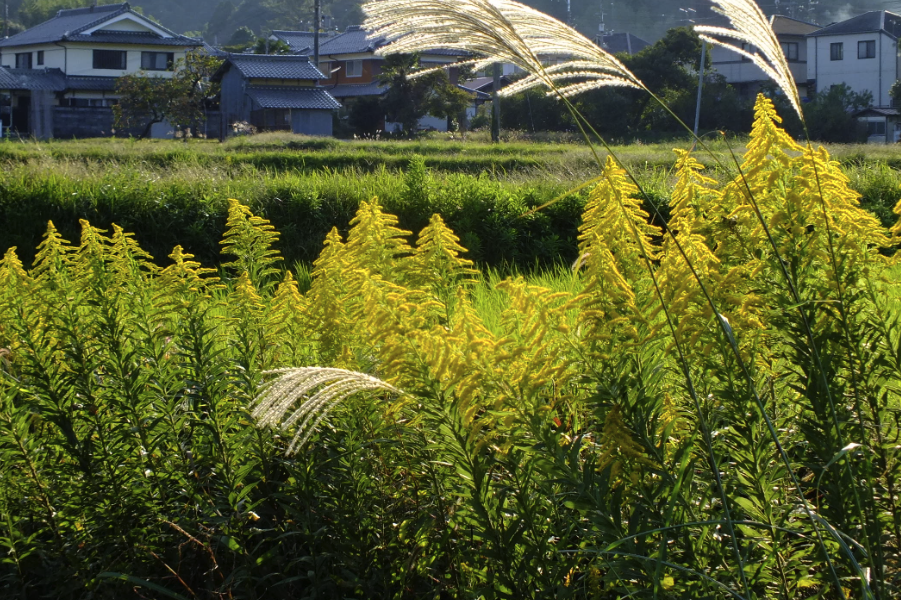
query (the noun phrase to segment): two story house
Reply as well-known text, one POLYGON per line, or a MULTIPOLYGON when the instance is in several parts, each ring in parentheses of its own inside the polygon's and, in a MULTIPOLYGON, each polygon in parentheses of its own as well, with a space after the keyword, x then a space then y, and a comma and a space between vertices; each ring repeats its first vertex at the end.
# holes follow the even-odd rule
MULTIPOLYGON (((798 89, 800 97, 805 98, 814 90, 808 91, 808 59, 807 36, 819 30, 818 25, 781 15, 773 15, 770 19, 771 26, 779 41, 798 89)), ((718 73, 744 97, 754 97, 762 85, 770 80, 759 67, 743 56, 720 46, 712 46, 710 57, 711 69, 718 73)), ((742 43, 742 48, 754 53, 754 48, 742 43)))
POLYGON ((884 10, 867 12, 847 20, 830 25, 808 35, 808 78, 817 90, 824 90, 833 85, 844 83, 857 93, 867 91, 872 93, 874 106, 887 107, 892 104, 888 91, 901 74, 901 58, 898 54, 898 40, 901 35, 901 16, 884 10))
POLYGON ((11 127, 21 134, 42 137, 81 137, 109 135, 114 127, 110 107, 117 101, 115 93, 116 78, 143 70, 161 77, 171 77, 176 61, 184 57, 188 51, 202 45, 201 41, 174 33, 131 9, 127 3, 58 11, 55 17, 32 28, 0 41, 0 97, 0 114, 6 127, 11 127))
POLYGON ((305 56, 283 55, 230 54, 212 79, 221 83, 220 109, 224 132, 231 123, 244 121, 263 131, 284 130, 311 135, 332 136, 332 112, 341 106, 318 82, 325 77, 305 56))
MULTIPOLYGON (((343 33, 320 35, 319 70, 325 75, 321 83, 333 97, 346 106, 360 98, 382 96, 387 90, 378 80, 383 59, 374 53, 388 42, 382 37, 374 36, 360 26, 349 26, 343 33)), ((292 49, 304 54, 312 54, 313 33, 303 32, 278 31, 272 33, 276 38, 285 41, 292 49)), ((423 51, 420 56, 420 64, 425 68, 456 63, 462 54, 457 51, 436 49, 423 51)), ((420 120, 420 127, 447 130, 447 120, 427 116, 420 120)), ((450 69, 451 82, 456 83, 456 69, 450 69)), ((380 128, 392 128, 390 124, 381 124, 380 128)))

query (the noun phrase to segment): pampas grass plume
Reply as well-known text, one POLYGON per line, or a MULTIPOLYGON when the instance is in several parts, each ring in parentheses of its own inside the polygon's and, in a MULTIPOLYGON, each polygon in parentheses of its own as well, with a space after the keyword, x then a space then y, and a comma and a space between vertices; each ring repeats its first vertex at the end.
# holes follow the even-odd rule
POLYGON ((365 391, 384 391, 401 395, 401 390, 367 374, 336 368, 314 367, 276 369, 264 373, 279 375, 263 386, 251 412, 259 426, 287 429, 299 422, 298 428, 287 451, 288 456, 292 454, 307 441, 332 408, 350 396, 365 391))

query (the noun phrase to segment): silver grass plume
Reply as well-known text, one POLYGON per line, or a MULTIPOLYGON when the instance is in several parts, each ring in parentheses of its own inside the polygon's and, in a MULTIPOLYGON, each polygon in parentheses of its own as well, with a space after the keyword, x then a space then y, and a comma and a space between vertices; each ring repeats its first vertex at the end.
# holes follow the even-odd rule
POLYGON ((508 96, 542 84, 550 89, 548 95, 570 96, 592 89, 609 86, 619 86, 647 89, 619 60, 567 25, 541 12, 511 0, 371 0, 361 7, 367 16, 363 28, 388 40, 389 44, 377 50, 377 54, 410 53, 439 48, 465 51, 479 57, 470 62, 477 71, 497 62, 512 63, 528 73, 526 77, 499 91, 500 96, 508 96), (551 66, 544 66, 541 56, 567 56, 567 61, 551 66))
POLYGON ((399 395, 403 392, 379 379, 363 373, 335 368, 312 367, 274 369, 263 373, 269 375, 274 374, 279 376, 262 386, 251 414, 257 421, 258 425, 286 430, 299 422, 295 435, 287 451, 288 456, 306 442, 333 407, 352 395, 366 391, 386 391, 399 395), (292 408, 299 400, 299 405, 288 415, 292 408))
POLYGON ((695 30, 703 41, 721 46, 750 60, 778 85, 786 95, 797 114, 803 120, 799 95, 787 61, 769 21, 754 0, 711 0, 715 5, 713 10, 729 19, 733 29, 711 26, 694 26, 695 30), (725 38, 752 45, 757 51, 751 52, 720 38, 725 38))

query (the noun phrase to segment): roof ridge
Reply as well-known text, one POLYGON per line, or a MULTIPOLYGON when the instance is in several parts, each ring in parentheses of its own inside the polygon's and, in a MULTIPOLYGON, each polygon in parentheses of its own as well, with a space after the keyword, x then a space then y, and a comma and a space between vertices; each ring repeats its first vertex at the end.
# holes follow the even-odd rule
POLYGON ((124 8, 127 9, 131 7, 127 1, 123 3, 100 5, 67 9, 58 9, 56 17, 105 12, 115 12, 124 8))
MULTIPOLYGON (((77 35, 83 31, 103 22, 113 17, 127 12, 131 12, 130 6, 126 3, 119 5, 119 9, 114 11, 106 11, 107 13, 101 18, 81 27, 77 28, 73 31, 67 32, 69 34, 77 35)), ((116 5, 106 5, 109 6, 118 6, 116 5)), ((81 13, 85 15, 90 13, 81 13)))

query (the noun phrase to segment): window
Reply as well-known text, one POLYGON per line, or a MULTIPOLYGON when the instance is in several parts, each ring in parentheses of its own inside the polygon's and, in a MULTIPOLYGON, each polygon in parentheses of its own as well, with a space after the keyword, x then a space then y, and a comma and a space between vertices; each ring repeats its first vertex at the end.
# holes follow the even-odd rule
MULTIPOLYGON (((755 46, 751 44, 743 42, 741 45, 741 49, 750 54, 754 54, 757 50, 755 46)), ((740 59, 745 62, 749 62, 751 59, 745 56, 743 54, 740 59)))
POLYGON ((37 55, 36 60, 38 66, 43 66, 44 64, 44 51, 37 51, 37 55))
POLYGON ((349 78, 354 78, 362 76, 362 60, 351 60, 345 62, 345 76, 349 78))
POLYGON ((158 52, 141 52, 141 69, 146 70, 161 71, 174 70, 174 53, 158 52))
POLYGON ((885 121, 869 121, 867 124, 867 132, 868 136, 874 136, 885 135, 886 133, 885 121))
POLYGON ((795 61, 799 60, 799 44, 796 42, 784 42, 780 44, 782 49, 783 53, 788 61, 795 61))
POLYGON ((125 70, 127 64, 126 51, 102 50, 93 50, 93 69, 125 70))
POLYGON ((16 68, 28 69, 32 68, 32 53, 28 52, 29 53, 15 53, 16 63, 16 68))
POLYGON ((326 78, 331 78, 331 61, 321 61, 318 66, 319 70, 324 74, 326 78))
POLYGON ((830 46, 830 60, 835 61, 843 60, 843 43, 831 43, 830 46))
POLYGON ((875 40, 870 40, 868 41, 862 41, 858 42, 858 58, 861 59, 875 58, 876 54, 876 47, 875 40))

